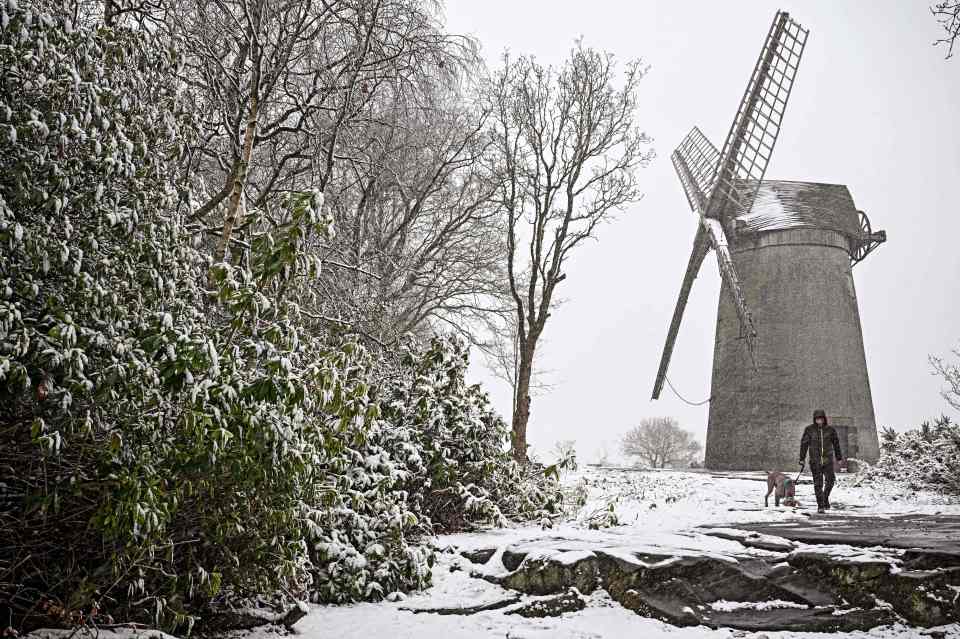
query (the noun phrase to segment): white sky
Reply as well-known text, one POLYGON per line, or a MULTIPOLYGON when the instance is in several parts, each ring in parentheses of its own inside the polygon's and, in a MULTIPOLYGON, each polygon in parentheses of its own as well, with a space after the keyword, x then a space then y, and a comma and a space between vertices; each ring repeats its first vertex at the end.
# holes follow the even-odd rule
MULTIPOLYGON (((645 416, 672 415, 703 440, 708 407, 687 407, 667 388, 656 403, 649 399, 661 351, 697 224, 669 161, 670 152, 695 123, 720 148, 776 10, 781 7, 811 31, 767 178, 847 184, 859 209, 866 211, 875 229, 886 229, 889 241, 854 268, 870 379, 878 425, 905 429, 948 409, 927 360, 929 354, 946 355, 960 343, 960 212, 957 205, 960 176, 960 58, 944 60, 945 48, 930 45, 941 33, 924 0, 765 2, 667 1, 447 0, 448 28, 477 37, 491 65, 506 47, 516 54, 533 54, 543 63, 560 64, 577 36, 587 45, 610 51, 620 60, 643 58, 652 68, 641 84, 640 126, 655 139, 658 159, 640 174, 646 197, 601 231, 598 240, 574 254, 559 293, 568 302, 548 320, 541 362, 556 385, 552 392, 533 398, 529 440, 536 450, 546 452, 559 439, 575 439, 583 461, 593 461, 602 444, 614 455, 620 435, 645 416)), ((677 389, 694 402, 708 398, 719 282, 714 257, 709 256, 694 286, 670 367, 670 377, 677 389)), ((477 365, 472 377, 486 385, 502 415, 510 419, 510 390, 477 365)))

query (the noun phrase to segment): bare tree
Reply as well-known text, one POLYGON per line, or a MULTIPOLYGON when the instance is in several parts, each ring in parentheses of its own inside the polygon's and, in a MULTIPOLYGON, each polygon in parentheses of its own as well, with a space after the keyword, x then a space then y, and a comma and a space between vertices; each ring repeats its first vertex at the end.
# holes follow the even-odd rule
POLYGON ((597 226, 617 211, 640 198, 634 170, 647 164, 654 154, 646 149, 650 139, 636 128, 634 120, 638 85, 646 70, 637 62, 627 63, 622 83, 618 88, 613 57, 577 44, 560 70, 541 66, 531 57, 522 57, 514 61, 505 55, 503 68, 494 76, 490 88, 493 148, 492 170, 498 181, 497 202, 506 217, 507 265, 510 298, 517 319, 519 356, 514 412, 512 418, 512 452, 519 461, 527 460, 527 427, 530 415, 530 388, 537 347, 551 312, 557 286, 566 278, 565 268, 574 249, 588 238, 594 238, 597 226))
POLYGON ((946 58, 950 58, 952 55, 954 44, 960 34, 960 0, 944 0, 931 7, 931 11, 946 33, 944 37, 935 42, 936 46, 942 44, 947 46, 947 51, 946 58))
POLYGON ((473 343, 478 332, 476 326, 503 312, 504 248, 502 217, 491 201, 494 185, 482 161, 490 142, 484 133, 489 113, 469 100, 475 87, 464 81, 469 70, 476 76, 478 60, 465 47, 451 46, 440 52, 448 57, 443 68, 461 67, 460 73, 445 84, 391 93, 389 99, 376 100, 370 105, 369 124, 347 137, 341 153, 344 157, 330 187, 339 232, 331 254, 324 257, 334 275, 324 280, 330 298, 340 300, 336 313, 352 322, 363 323, 367 332, 387 344, 406 333, 454 331, 473 343))
POLYGON ((621 442, 621 449, 625 455, 637 457, 642 463, 654 468, 677 467, 687 467, 699 457, 701 446, 690 433, 680 428, 677 421, 670 417, 643 418, 640 424, 625 434, 621 442))
MULTIPOLYGON (((942 377, 947 384, 947 388, 943 389, 940 393, 950 406, 957 410, 960 410, 960 363, 945 361, 941 358, 932 356, 929 359, 934 371, 938 376, 942 377)), ((960 348, 952 352, 958 358, 960 358, 960 348)))

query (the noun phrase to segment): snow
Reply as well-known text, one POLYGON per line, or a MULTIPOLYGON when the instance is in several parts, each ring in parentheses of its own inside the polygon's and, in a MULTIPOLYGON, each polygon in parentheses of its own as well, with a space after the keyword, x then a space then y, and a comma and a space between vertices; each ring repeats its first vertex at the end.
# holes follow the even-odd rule
MULTIPOLYGON (((536 544, 528 544, 520 547, 520 549, 527 552, 524 561, 549 560, 567 566, 571 566, 586 559, 589 559, 595 556, 593 552, 589 550, 556 550, 549 548, 542 548, 536 544)), ((496 572, 488 571, 488 574, 503 574, 507 570, 504 568, 496 572)), ((502 552, 505 548, 498 548, 502 567, 502 552)), ((573 543, 577 545, 583 543, 575 540, 573 543)))
POLYGON ((389 637, 393 639, 488 639, 492 637, 515 639, 591 639, 634 636, 655 639, 665 638, 682 639, 689 637, 718 638, 730 637, 730 631, 712 631, 704 628, 678 629, 663 623, 640 617, 614 603, 604 591, 598 591, 587 598, 587 607, 582 612, 565 614, 557 618, 527 619, 514 615, 505 615, 499 610, 478 613, 470 616, 415 614, 392 608, 384 608, 382 604, 363 604, 340 608, 332 607, 316 611, 296 626, 299 635, 310 638, 335 637, 344 639, 366 637, 389 637))
POLYGON ((845 562, 852 563, 885 562, 897 564, 904 551, 890 548, 865 548, 839 544, 819 544, 815 545, 797 544, 797 548, 788 557, 815 550, 818 554, 831 556, 836 559, 841 559, 845 562))
MULTIPOLYGON (((685 554, 734 561, 732 554, 775 555, 771 550, 745 549, 737 542, 712 536, 697 527, 704 525, 719 526, 712 531, 732 534, 760 542, 777 542, 792 546, 800 553, 805 547, 777 537, 737 531, 730 526, 748 522, 806 523, 805 510, 762 505, 766 491, 765 474, 654 471, 644 472, 590 468, 564 479, 568 485, 585 487, 587 499, 572 521, 561 523, 548 530, 535 526, 501 528, 477 533, 441 536, 438 540, 439 547, 455 546, 461 549, 502 548, 510 546, 533 553, 548 554, 560 548, 566 551, 590 551, 600 548, 627 561, 638 562, 633 553, 639 552, 657 555, 685 554), (619 526, 591 530, 586 527, 588 514, 606 510, 612 502, 619 526)), ((845 513, 878 517, 915 513, 960 513, 960 503, 938 494, 921 492, 906 496, 892 486, 856 486, 857 476, 840 474, 831 500, 846 507, 845 513)), ((829 548, 832 554, 854 561, 876 561, 880 555, 867 549, 838 546, 829 548)), ((797 499, 804 506, 814 503, 812 485, 801 483, 797 488, 797 499)), ((500 563, 496 555, 488 568, 500 563)), ((506 572, 502 565, 497 572, 506 572)))
MULTIPOLYGON (((456 608, 480 605, 507 598, 516 593, 484 580, 470 577, 467 568, 468 562, 460 557, 444 553, 433 568, 434 586, 428 590, 420 593, 411 593, 403 602, 380 604, 360 604, 346 608, 361 608, 368 605, 377 610, 386 606, 410 609, 443 608, 456 608), (456 569, 451 573, 451 567, 456 569)), ((341 609, 336 607, 329 607, 330 611, 341 609)), ((303 622, 296 627, 301 630, 303 622)))
MULTIPOLYGON (((780 639, 822 639, 829 637, 844 639, 920 639, 928 636, 920 630, 902 625, 875 628, 868 632, 835 633, 789 632, 738 633, 730 629, 712 629, 705 627, 677 627, 637 615, 614 602, 605 591, 599 590, 586 598, 587 608, 577 613, 568 613, 556 618, 525 619, 516 615, 505 615, 499 610, 487 611, 468 616, 424 614, 415 614, 388 604, 362 604, 338 607, 318 607, 295 627, 296 634, 306 639, 333 637, 340 639, 356 639, 387 636, 391 639, 487 639, 491 638, 518 639, 615 639, 626 637, 642 637, 646 639, 730 639, 737 637, 780 639)), ((244 639, 279 639, 284 636, 281 631, 266 629, 243 635, 244 639)), ((939 628, 953 638, 960 637, 960 626, 955 624, 939 628)))
POLYGON ((807 609, 806 605, 788 601, 780 600, 775 600, 759 602, 747 602, 720 600, 709 604, 713 610, 726 612, 745 609, 756 610, 765 610, 785 608, 792 608, 807 609))
POLYGON ((956 594, 953 599, 952 603, 956 603, 957 599, 960 598, 960 586, 952 585, 947 584, 949 585, 946 587, 956 592, 956 594))
POLYGON ((714 533, 720 533, 746 541, 754 543, 794 545, 793 541, 780 537, 732 528, 718 527, 710 527, 714 533))

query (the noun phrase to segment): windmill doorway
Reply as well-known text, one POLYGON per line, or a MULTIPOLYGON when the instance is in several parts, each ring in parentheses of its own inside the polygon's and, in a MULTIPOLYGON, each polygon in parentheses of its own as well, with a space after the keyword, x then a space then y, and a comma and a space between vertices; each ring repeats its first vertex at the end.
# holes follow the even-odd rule
POLYGON ((843 458, 840 464, 840 468, 844 470, 853 470, 848 467, 848 462, 851 458, 855 459, 859 458, 859 434, 852 417, 837 416, 829 418, 829 423, 833 426, 837 433, 843 458))

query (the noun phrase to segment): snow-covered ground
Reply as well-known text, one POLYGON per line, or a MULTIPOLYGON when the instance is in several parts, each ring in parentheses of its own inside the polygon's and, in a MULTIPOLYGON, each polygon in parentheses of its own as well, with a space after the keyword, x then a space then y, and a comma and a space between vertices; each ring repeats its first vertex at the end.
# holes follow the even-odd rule
MULTIPOLYGON (((685 472, 639 472, 589 469, 565 479, 571 499, 578 493, 583 503, 572 520, 545 530, 538 526, 520 526, 437 538, 437 547, 459 550, 520 546, 556 555, 559 546, 573 557, 581 549, 602 547, 613 553, 619 547, 654 554, 708 554, 722 559, 745 550, 735 541, 709 536, 696 527, 706 524, 728 526, 749 522, 774 522, 805 518, 814 502, 811 484, 800 484, 797 494, 801 509, 763 506, 766 484, 761 473, 717 474, 685 472), (594 530, 589 525, 612 507, 619 525, 594 530)), ((588 597, 585 610, 536 620, 508 614, 510 607, 467 615, 416 614, 410 609, 478 606, 517 594, 470 575, 470 570, 505 572, 499 553, 481 568, 452 552, 442 552, 434 569, 434 585, 430 590, 382 603, 345 606, 317 606, 295 629, 305 637, 452 639, 462 637, 546 638, 669 637, 674 639, 760 636, 808 638, 826 636, 818 633, 766 632, 754 635, 740 631, 694 627, 680 628, 638 615, 618 605, 601 589, 588 597)), ((831 499, 839 507, 831 516, 886 516, 909 513, 960 514, 960 503, 929 492, 906 494, 896 486, 867 487, 856 485, 856 476, 841 475, 831 499)), ((866 632, 834 633, 842 637, 923 637, 922 630, 893 625, 866 632)), ((831 545, 831 553, 850 558, 871 558, 872 550, 831 545)), ((718 610, 734 609, 744 603, 717 602, 718 610)), ((950 636, 960 637, 960 625, 941 628, 950 636)), ((524 596, 526 602, 537 598, 524 596)))
MULTIPOLYGON (((573 519, 546 531, 535 525, 496 529, 477 533, 440 536, 437 541, 440 547, 455 546, 460 549, 499 547, 519 544, 549 547, 562 539, 566 547, 628 546, 633 550, 662 554, 673 552, 722 554, 743 551, 739 544, 707 535, 695 528, 704 525, 719 526, 750 522, 777 522, 804 518, 816 510, 812 485, 801 483, 796 490, 800 508, 774 507, 774 497, 770 497, 770 507, 765 507, 766 482, 764 473, 734 473, 724 474, 662 471, 643 472, 589 469, 564 479, 571 489, 581 486, 587 490, 587 500, 573 519), (592 530, 588 523, 611 506, 620 525, 592 530)), ((888 516, 911 513, 934 513, 960 514, 960 502, 932 493, 904 494, 902 486, 857 486, 857 476, 841 474, 831 496, 835 515, 888 516)), ((862 549, 850 549, 851 554, 862 554, 862 549)))

